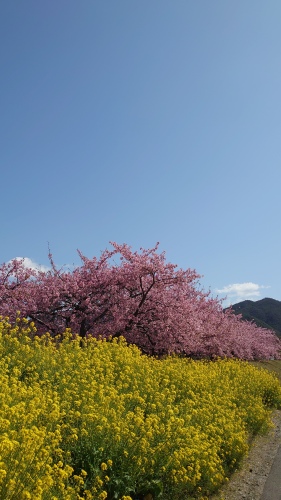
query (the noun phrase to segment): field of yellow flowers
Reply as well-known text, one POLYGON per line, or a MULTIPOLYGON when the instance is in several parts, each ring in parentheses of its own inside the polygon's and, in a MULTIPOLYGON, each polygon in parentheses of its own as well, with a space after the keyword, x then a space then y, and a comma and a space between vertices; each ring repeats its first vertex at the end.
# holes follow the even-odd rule
POLYGON ((149 498, 168 500, 206 498, 218 489, 227 479, 247 451, 250 436, 267 430, 270 423, 270 412, 273 407, 281 407, 281 391, 278 379, 265 370, 260 370, 246 362, 232 360, 198 361, 175 357, 157 359, 142 355, 138 348, 127 344, 123 339, 110 342, 93 338, 83 341, 67 331, 62 339, 53 340, 48 334, 40 338, 36 336, 34 326, 25 319, 18 318, 15 325, 11 325, 6 317, 0 321, 0 399, 0 498, 7 500, 124 500, 149 498))

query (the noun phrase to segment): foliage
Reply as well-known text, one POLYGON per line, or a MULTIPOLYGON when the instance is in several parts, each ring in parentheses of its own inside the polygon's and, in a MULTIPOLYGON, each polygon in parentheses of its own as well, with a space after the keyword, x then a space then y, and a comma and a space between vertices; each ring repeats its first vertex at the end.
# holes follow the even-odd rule
POLYGON ((272 332, 249 323, 243 322, 230 311, 224 313, 219 301, 198 289, 199 275, 192 269, 183 270, 172 264, 166 262, 164 253, 158 254, 156 248, 133 253, 128 246, 113 243, 113 251, 103 251, 100 258, 89 259, 79 253, 83 264, 69 273, 57 269, 50 254, 52 269, 48 272, 26 270, 23 261, 14 260, 0 267, 0 314, 9 316, 14 321, 17 311, 33 320, 39 333, 49 331, 54 336, 68 328, 84 337, 88 335, 110 337, 124 336, 128 342, 138 345, 145 353, 161 355, 173 352, 195 357, 226 356, 246 359, 277 358, 280 354, 280 342, 272 332))
POLYGON ((259 370, 246 362, 237 360, 197 361, 174 356, 158 359, 143 355, 136 346, 126 344, 123 338, 110 340, 90 338, 82 340, 67 331, 62 338, 52 339, 50 335, 36 336, 34 324, 18 317, 14 326, 4 319, 0 322, 0 373, 1 389, 0 420, 0 498, 7 500, 80 500, 119 500, 142 499, 151 494, 154 500, 205 498, 218 489, 236 467, 247 450, 249 435, 266 431, 270 423, 270 408, 281 406, 281 391, 279 381, 265 370, 259 370))

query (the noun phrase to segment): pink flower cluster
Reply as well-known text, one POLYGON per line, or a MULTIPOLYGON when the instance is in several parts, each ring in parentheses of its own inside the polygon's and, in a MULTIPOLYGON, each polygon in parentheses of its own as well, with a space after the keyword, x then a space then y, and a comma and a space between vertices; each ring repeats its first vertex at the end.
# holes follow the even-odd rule
POLYGON ((258 359, 279 358, 281 346, 279 340, 273 332, 259 327, 252 323, 244 321, 230 310, 224 312, 220 302, 198 288, 199 275, 192 269, 183 270, 172 264, 166 262, 165 253, 157 253, 158 245, 152 249, 133 252, 128 245, 112 243, 113 251, 105 250, 99 258, 86 258, 80 251, 81 266, 69 272, 57 269, 50 253, 51 270, 47 272, 26 269, 23 261, 15 260, 0 266, 0 314, 14 320, 18 312, 34 321, 39 333, 50 331, 54 336, 68 328, 84 337, 88 335, 107 337, 115 337, 124 336, 128 342, 138 345, 145 353, 156 355, 175 353, 196 357, 237 357, 243 359, 258 359))

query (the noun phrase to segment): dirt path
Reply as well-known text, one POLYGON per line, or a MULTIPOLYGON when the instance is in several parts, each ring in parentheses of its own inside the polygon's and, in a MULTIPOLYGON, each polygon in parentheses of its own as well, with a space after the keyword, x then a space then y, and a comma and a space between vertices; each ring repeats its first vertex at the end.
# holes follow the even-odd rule
POLYGON ((268 477, 267 478, 263 491, 261 498, 261 500, 281 500, 281 473, 280 475, 281 467, 281 446, 279 446, 276 456, 274 460, 268 477))
POLYGON ((280 487, 281 485, 281 469, 272 467, 275 457, 277 466, 281 460, 281 434, 281 410, 276 410, 273 414, 272 419, 274 426, 267 436, 260 436, 256 437, 251 447, 248 457, 244 459, 241 469, 235 472, 228 484, 223 487, 218 495, 210 497, 211 500, 281 500, 281 491, 277 492, 276 483, 280 476, 280 487))

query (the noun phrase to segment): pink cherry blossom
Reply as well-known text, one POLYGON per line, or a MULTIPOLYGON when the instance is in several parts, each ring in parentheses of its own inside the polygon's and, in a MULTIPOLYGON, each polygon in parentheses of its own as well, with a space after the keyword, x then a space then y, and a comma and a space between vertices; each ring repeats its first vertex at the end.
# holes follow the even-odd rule
POLYGON ((173 353, 196 357, 237 357, 243 359, 263 359, 280 357, 280 341, 272 331, 258 327, 253 323, 244 321, 230 310, 224 312, 219 300, 213 298, 198 287, 199 274, 193 269, 184 270, 171 263, 166 262, 165 253, 158 253, 158 243, 154 248, 134 253, 128 245, 112 243, 112 251, 105 250, 98 259, 94 256, 91 260, 78 251, 82 264, 71 272, 66 272, 57 268, 50 253, 51 270, 47 272, 25 268, 23 261, 15 260, 0 266, 0 314, 14 321, 18 312, 34 321, 39 334, 49 331, 54 335, 61 333, 67 328, 84 337, 88 335, 101 336, 106 338, 124 336, 128 343, 135 343, 146 353, 152 355, 161 355, 173 353))

